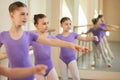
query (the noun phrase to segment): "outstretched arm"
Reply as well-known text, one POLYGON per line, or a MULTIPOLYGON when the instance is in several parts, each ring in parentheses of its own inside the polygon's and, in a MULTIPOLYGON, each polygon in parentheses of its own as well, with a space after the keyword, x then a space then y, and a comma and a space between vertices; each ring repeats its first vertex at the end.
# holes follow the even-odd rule
POLYGON ((50 45, 53 46, 59 47, 63 47, 70 48, 76 51, 82 51, 83 52, 87 50, 88 49, 81 46, 68 42, 60 40, 56 38, 57 39, 51 39, 41 36, 37 39, 37 42, 50 45))
POLYGON ((76 38, 81 41, 91 41, 95 40, 98 41, 98 37, 96 36, 90 36, 92 37, 88 36, 85 37, 79 36, 76 38))
POLYGON ((47 68, 45 65, 37 65, 33 67, 27 68, 12 68, 14 69, 4 67, 0 65, 0 75, 2 75, 13 78, 17 78, 22 77, 29 76, 33 74, 35 74, 44 75, 47 68))
POLYGON ((120 27, 116 25, 108 25, 107 23, 107 27, 111 27, 117 29, 119 29, 120 27))
POLYGON ((106 25, 106 27, 102 30, 107 31, 115 31, 119 29, 120 27, 115 25, 106 25))

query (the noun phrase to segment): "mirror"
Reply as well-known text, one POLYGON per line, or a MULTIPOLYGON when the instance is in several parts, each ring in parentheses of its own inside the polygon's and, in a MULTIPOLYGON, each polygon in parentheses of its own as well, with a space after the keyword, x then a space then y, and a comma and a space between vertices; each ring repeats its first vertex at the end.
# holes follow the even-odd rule
MULTIPOLYGON (((119 6, 120 1, 119 0, 115 0, 113 3, 113 0, 61 0, 61 16, 59 17, 63 17, 65 16, 70 17, 72 21, 73 27, 72 31, 77 33, 80 34, 87 31, 89 27, 84 25, 91 24, 92 24, 91 19, 97 17, 99 13, 100 14, 103 14, 105 19, 105 23, 107 24, 120 26, 120 18, 119 16, 120 12, 119 7, 120 9, 120 4, 119 6), (85 26, 82 26, 83 25, 85 26)), ((119 35, 120 33, 120 29, 116 31, 111 31, 108 33, 107 40, 109 44, 109 46, 111 50, 113 55, 114 55, 114 59, 111 59, 111 67, 107 67, 105 62, 104 61, 102 57, 97 59, 97 62, 95 67, 92 67, 91 65, 91 61, 92 47, 91 42, 86 42, 78 41, 77 44, 79 44, 83 46, 89 47, 90 51, 90 53, 88 54, 84 54, 78 53, 77 57, 77 61, 79 69, 95 70, 110 71, 116 72, 120 72, 120 67, 119 69, 120 63, 119 59, 120 53, 119 55, 120 39, 119 35)))

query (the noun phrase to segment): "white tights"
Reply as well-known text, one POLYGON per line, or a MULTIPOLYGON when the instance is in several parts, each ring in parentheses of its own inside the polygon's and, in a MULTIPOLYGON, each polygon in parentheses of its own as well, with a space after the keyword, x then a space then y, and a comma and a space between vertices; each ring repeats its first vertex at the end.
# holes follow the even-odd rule
POLYGON ((60 61, 60 68, 61 76, 61 80, 68 80, 68 68, 72 76, 73 80, 80 80, 79 74, 79 70, 78 69, 76 60, 71 61, 68 65, 68 66, 60 59, 59 63, 60 61))
POLYGON ((57 73, 55 69, 56 68, 53 68, 46 77, 42 76, 36 75, 36 80, 59 80, 58 77, 57 73))

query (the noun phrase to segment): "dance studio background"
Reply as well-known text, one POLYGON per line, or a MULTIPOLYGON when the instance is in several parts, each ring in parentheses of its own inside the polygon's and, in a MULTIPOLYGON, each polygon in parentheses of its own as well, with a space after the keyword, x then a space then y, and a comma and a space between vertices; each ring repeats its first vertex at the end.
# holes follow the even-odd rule
MULTIPOLYGON (((103 14, 105 18, 106 23, 111 24, 117 25, 120 26, 120 4, 119 6, 120 0, 0 0, 0 32, 9 29, 11 25, 9 24, 11 24, 9 16, 8 9, 9 4, 13 2, 14 1, 21 1, 27 4, 28 5, 29 15, 28 23, 22 28, 25 30, 32 30, 36 28, 34 28, 33 19, 33 15, 35 14, 42 13, 46 14, 49 20, 49 27, 56 30, 55 31, 50 33, 53 35, 54 35, 61 32, 60 24, 59 22, 61 18, 62 17, 67 16, 71 18, 73 23, 71 24, 74 26, 78 26, 82 25, 91 24, 91 19, 99 14, 103 14)), ((108 41, 113 42, 119 43, 120 41, 120 36, 119 38, 120 32, 120 30, 119 30, 115 32, 109 32, 108 37, 108 41)), ((53 52, 52 56, 54 64, 57 70, 59 76, 60 76, 58 63, 59 55, 59 48, 53 48, 53 52)), ((91 71, 90 73, 94 73, 95 72, 92 72, 91 69, 86 71, 86 69, 81 69, 81 70, 80 74, 82 78, 90 79, 101 79, 99 78, 100 74, 98 77, 93 76, 95 75, 85 76, 84 74, 89 75, 89 74, 85 74, 90 71, 91 71), (92 78, 90 76, 92 76, 92 78)), ((86 31, 87 30, 86 26, 81 28, 80 28, 76 30, 78 34, 86 31)), ((6 66, 8 66, 8 61, 6 57, 5 59, 1 60, 0 63, 6 66)), ((32 52, 30 52, 31 54, 31 61, 34 62, 34 58, 33 57, 32 52)), ((0 80, 6 80, 6 77, 0 76, 0 80)), ((0 52, 6 51, 5 50, 3 46, 0 50, 0 52)), ((120 61, 116 62, 115 63, 120 65, 120 61)), ((116 74, 116 71, 112 70, 109 72, 115 72, 116 74)), ((74 29, 74 27, 73 27, 71 31, 75 30, 74 29)), ((114 76, 110 78, 113 78, 117 75, 114 76)), ((117 67, 118 66, 114 67, 117 68, 117 67)), ((109 70, 107 69, 106 69, 107 71, 109 70)), ((97 70, 100 71, 102 70, 97 70)), ((118 50, 117 52, 119 52, 118 50)), ((118 71, 120 71, 119 69, 118 71)))

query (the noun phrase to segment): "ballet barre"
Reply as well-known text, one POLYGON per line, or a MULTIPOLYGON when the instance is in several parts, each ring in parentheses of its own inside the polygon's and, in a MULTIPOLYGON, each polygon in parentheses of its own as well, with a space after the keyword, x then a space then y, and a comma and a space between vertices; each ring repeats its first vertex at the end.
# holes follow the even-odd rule
POLYGON ((6 59, 7 57, 7 56, 6 52, 1 52, 0 55, 0 60, 6 59))

